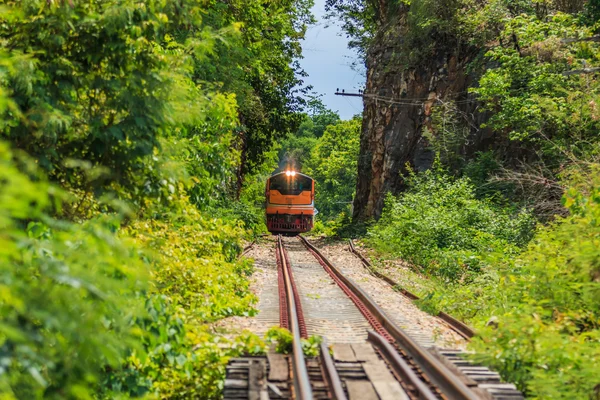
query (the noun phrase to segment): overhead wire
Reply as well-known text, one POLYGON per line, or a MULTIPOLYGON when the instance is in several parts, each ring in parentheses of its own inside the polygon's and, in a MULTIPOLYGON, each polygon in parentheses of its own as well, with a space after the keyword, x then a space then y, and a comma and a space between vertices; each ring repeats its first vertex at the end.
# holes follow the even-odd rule
MULTIPOLYGON (((428 102, 435 102, 439 101, 441 102, 444 100, 437 98, 404 98, 398 99, 369 94, 363 94, 363 98, 371 99, 398 105, 415 106, 422 105, 428 102)), ((457 104, 469 103, 474 101, 474 99, 466 99, 464 100, 453 100, 454 103, 457 104)), ((458 95, 468 93, 467 91, 459 92, 453 94, 458 95)))
POLYGON ((351 103, 348 98, 344 97, 345 99, 352 108, 357 112, 362 113, 363 111, 364 110, 360 110, 351 103))

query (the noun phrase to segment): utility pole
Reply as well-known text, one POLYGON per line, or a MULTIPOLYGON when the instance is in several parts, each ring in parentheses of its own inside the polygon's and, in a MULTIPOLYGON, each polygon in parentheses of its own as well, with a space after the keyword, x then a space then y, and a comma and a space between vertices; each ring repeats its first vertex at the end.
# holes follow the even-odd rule
POLYGON ((364 92, 363 90, 359 90, 358 93, 346 93, 344 89, 340 92, 339 88, 337 89, 336 90, 335 95, 343 96, 356 97, 364 97, 364 92))

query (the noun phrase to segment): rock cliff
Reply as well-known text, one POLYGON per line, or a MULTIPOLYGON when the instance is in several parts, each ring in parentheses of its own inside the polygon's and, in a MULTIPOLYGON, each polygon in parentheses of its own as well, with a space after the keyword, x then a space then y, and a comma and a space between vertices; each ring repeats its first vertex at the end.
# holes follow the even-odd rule
POLYGON ((457 100, 465 111, 473 114, 474 104, 469 103, 467 91, 470 81, 465 69, 473 54, 473 50, 456 48, 449 49, 446 43, 416 66, 406 67, 403 42, 406 31, 405 18, 397 15, 395 19, 390 17, 380 23, 380 27, 367 53, 367 76, 364 100, 364 109, 356 194, 354 202, 354 218, 363 220, 380 217, 386 192, 396 193, 403 188, 402 174, 406 172, 406 164, 417 170, 426 169, 431 165, 434 155, 423 135, 423 128, 429 124, 432 106, 439 101, 457 100))

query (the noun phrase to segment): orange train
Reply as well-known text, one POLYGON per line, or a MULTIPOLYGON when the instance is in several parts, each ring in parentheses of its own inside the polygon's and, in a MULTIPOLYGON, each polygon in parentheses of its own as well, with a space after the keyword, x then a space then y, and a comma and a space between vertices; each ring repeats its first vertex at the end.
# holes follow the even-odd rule
POLYGON ((313 221, 315 213, 314 201, 315 195, 314 180, 309 176, 293 171, 285 171, 273 175, 267 179, 266 186, 266 218, 268 230, 272 233, 281 233, 296 234, 310 231, 313 226, 313 221))

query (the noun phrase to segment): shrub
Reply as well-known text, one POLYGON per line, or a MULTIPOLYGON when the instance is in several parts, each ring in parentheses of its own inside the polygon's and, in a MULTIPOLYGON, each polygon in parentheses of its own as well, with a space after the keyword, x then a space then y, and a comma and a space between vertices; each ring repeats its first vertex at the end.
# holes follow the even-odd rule
POLYGON ((115 235, 119 219, 106 216, 98 217, 81 224, 68 223, 50 218, 45 213, 57 189, 43 181, 34 181, 17 170, 11 161, 13 154, 0 142, 0 284, 0 393, 7 398, 90 398, 105 369, 116 368, 132 350, 143 353, 140 339, 143 333, 132 321, 144 315, 142 296, 146 290, 147 267, 139 256, 137 247, 130 240, 115 235))
POLYGON ((521 255, 504 266, 504 272, 498 282, 498 293, 505 293, 504 307, 496 308, 494 315, 497 321, 498 329, 484 328, 474 346, 481 354, 480 359, 500 370, 506 378, 517 383, 535 398, 585 399, 592 398, 599 383, 597 365, 600 355, 600 235, 600 186, 586 194, 571 189, 565 196, 565 204, 572 213, 569 217, 560 219, 548 226, 540 229, 535 238, 521 255))
POLYGON ((479 334, 472 343, 476 359, 498 370, 507 381, 514 382, 531 398, 584 399, 593 398, 598 383, 597 362, 600 356, 600 244, 600 189, 596 165, 586 179, 581 173, 569 176, 574 186, 565 194, 563 202, 571 214, 537 230, 535 236, 522 251, 509 257, 504 252, 489 253, 484 257, 488 264, 471 281, 448 285, 441 285, 422 299, 421 304, 430 311, 443 310, 474 325, 479 334))
POLYGON ((107 378, 108 391, 105 397, 110 397, 116 392, 124 392, 133 395, 149 392, 156 393, 165 398, 219 398, 225 376, 225 367, 229 358, 244 352, 252 353, 261 352, 264 346, 260 340, 252 335, 246 335, 232 341, 213 335, 207 324, 228 316, 254 315, 254 310, 251 305, 255 298, 249 289, 248 277, 252 271, 252 265, 249 259, 238 260, 237 256, 241 252, 240 240, 246 233, 235 220, 225 220, 208 217, 187 202, 187 198, 183 197, 180 202, 183 208, 180 214, 156 211, 152 220, 143 219, 133 223, 126 231, 143 247, 155 250, 148 255, 153 267, 150 296, 147 301, 148 317, 137 322, 147 334, 143 339, 148 357, 130 356, 119 371, 111 373, 107 378))
POLYGON ((487 254, 496 251, 511 254, 517 253, 518 247, 526 244, 533 232, 533 218, 527 212, 499 208, 489 201, 476 198, 475 189, 468 178, 454 179, 439 168, 418 174, 412 174, 408 179, 409 190, 396 198, 389 195, 380 220, 369 230, 368 240, 375 248, 398 256, 422 267, 431 274, 442 277, 448 281, 471 279, 485 267, 487 254))

